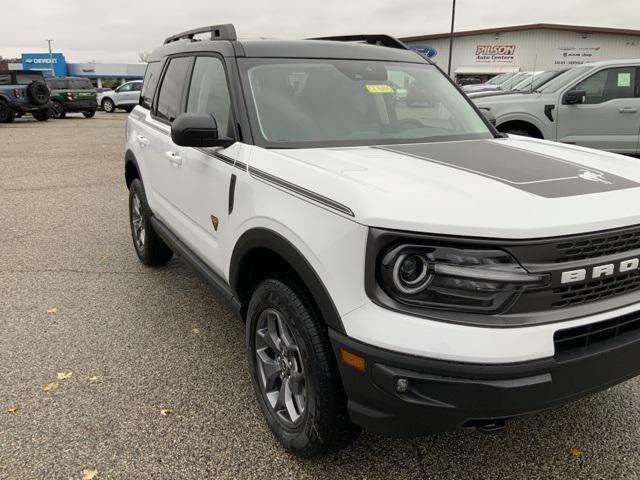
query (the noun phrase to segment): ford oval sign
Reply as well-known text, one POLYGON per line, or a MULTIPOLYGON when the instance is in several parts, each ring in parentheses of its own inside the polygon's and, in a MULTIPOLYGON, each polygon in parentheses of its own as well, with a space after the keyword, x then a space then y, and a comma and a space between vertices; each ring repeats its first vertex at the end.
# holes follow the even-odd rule
POLYGON ((414 47, 413 50, 424 56, 429 59, 433 58, 437 55, 437 51, 435 48, 428 46, 422 46, 418 47, 414 47))

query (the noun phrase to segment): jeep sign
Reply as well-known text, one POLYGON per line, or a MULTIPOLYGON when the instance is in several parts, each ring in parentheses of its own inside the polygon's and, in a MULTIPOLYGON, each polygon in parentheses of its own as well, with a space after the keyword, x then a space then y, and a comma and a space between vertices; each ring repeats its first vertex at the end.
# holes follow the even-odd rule
POLYGON ((477 45, 475 54, 477 63, 514 63, 516 45, 477 45))

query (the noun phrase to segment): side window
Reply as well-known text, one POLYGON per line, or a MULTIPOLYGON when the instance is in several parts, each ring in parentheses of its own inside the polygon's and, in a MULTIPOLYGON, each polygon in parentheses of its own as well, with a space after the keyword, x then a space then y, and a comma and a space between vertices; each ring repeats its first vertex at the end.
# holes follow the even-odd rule
POLYGON ((141 83, 137 82, 131 84, 132 86, 132 91, 141 91, 141 83))
POLYGON ((150 109, 152 104, 154 92, 155 92, 159 77, 161 63, 159 62, 148 63, 144 79, 142 86, 142 91, 139 104, 145 108, 150 109))
POLYGON ((623 67, 603 70, 596 73, 576 85, 575 90, 584 90, 586 94, 585 104, 599 104, 610 100, 622 98, 630 98, 636 96, 636 67, 623 67))
POLYGON ((132 84, 129 83, 122 86, 118 91, 121 92, 128 92, 132 90, 132 84))
POLYGON ((172 122, 182 110, 182 96, 186 75, 187 68, 191 57, 179 57, 171 60, 166 70, 160 89, 155 114, 161 119, 172 122))
POLYGON ((196 58, 190 85, 187 106, 187 112, 200 113, 211 113, 216 120, 220 137, 233 135, 230 127, 231 103, 224 66, 219 58, 207 56, 202 56, 196 58))

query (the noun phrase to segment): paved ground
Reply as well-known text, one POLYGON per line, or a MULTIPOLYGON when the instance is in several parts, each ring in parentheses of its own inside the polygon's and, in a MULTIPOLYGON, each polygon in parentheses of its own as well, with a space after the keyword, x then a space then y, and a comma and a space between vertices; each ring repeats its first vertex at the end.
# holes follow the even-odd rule
POLYGON ((125 114, 100 114, 92 121, 73 115, 66 120, 42 123, 24 119, 10 125, 0 125, 0 438, 0 479, 81 479, 83 469, 97 469, 96 479, 311 478, 323 479, 498 478, 640 478, 640 381, 634 380, 586 400, 527 419, 515 421, 505 433, 490 436, 472 432, 458 432, 410 441, 392 440, 365 433, 354 447, 320 462, 299 461, 280 450, 268 432, 256 406, 247 375, 241 323, 181 261, 175 259, 164 269, 147 269, 138 262, 130 242, 127 220, 127 194, 122 177, 125 114), (52 382, 59 386, 47 392, 43 388, 52 382), (57 375, 72 372, 70 378, 58 380, 57 375), (173 413, 163 417, 160 409, 171 409, 173 413))

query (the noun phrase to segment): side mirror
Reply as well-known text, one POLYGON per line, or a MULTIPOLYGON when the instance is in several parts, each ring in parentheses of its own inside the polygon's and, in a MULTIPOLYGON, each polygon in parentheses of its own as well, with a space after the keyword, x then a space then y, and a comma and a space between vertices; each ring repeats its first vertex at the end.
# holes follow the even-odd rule
POLYGON ((496 117, 490 110, 482 108, 480 110, 481 112, 488 121, 494 126, 496 126, 496 117))
POLYGON ((173 122, 171 128, 171 136, 174 143, 180 146, 189 147, 214 147, 219 146, 225 148, 236 142, 230 138, 219 138, 216 120, 211 113, 181 113, 173 122))
POLYGON ((570 105, 582 104, 586 96, 586 92, 582 90, 571 90, 566 93, 563 98, 563 104, 570 105))

